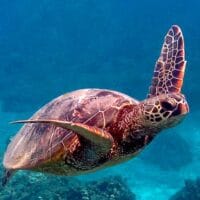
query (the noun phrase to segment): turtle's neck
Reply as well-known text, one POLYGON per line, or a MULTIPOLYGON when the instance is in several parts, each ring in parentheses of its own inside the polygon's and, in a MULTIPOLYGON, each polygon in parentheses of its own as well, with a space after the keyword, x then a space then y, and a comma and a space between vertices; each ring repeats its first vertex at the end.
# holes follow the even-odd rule
POLYGON ((114 121, 110 126, 108 129, 108 130, 112 135, 115 141, 116 141, 119 143, 124 140, 126 140, 127 136, 131 133, 138 132, 139 129, 141 131, 143 128, 141 119, 140 115, 141 116, 140 106, 138 105, 126 105, 120 110, 114 121))
POLYGON ((122 108, 118 114, 117 118, 116 118, 114 123, 110 126, 109 132, 113 135, 114 140, 117 142, 120 149, 120 154, 131 154, 138 151, 139 150, 149 143, 154 137, 158 131, 158 130, 152 127, 146 127, 145 122, 142 110, 142 104, 137 104, 139 105, 127 105, 122 108))

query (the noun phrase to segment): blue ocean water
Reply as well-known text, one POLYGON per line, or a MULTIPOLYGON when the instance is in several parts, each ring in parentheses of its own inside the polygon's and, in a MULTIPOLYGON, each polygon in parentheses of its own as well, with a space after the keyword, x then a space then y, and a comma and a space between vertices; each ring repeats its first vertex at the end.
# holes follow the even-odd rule
MULTIPOLYGON (((61 0, 57 1, 49 0, 14 0, 10 1, 0 0, 0 58, 1 62, 0 69, 0 150, 1 164, 3 155, 10 140, 17 132, 20 126, 10 125, 9 121, 28 118, 43 105, 58 95, 81 88, 105 88, 123 92, 139 100, 145 99, 150 83, 155 63, 159 55, 164 36, 172 24, 178 24, 182 29, 185 40, 187 66, 185 75, 183 91, 187 98, 190 105, 190 113, 184 121, 176 127, 162 132, 140 155, 128 162, 96 173, 78 177, 74 180, 73 178, 50 176, 32 172, 18 172, 5 188, 0 188, 0 199, 85 199, 75 190, 71 190, 71 184, 77 186, 79 182, 89 184, 93 181, 101 182, 103 180, 109 181, 110 176, 122 177, 128 193, 133 191, 137 200, 146 200, 187 199, 179 196, 171 197, 187 185, 191 189, 194 180, 198 178, 200 171, 200 129, 199 124, 200 112, 199 108, 200 92, 199 66, 200 62, 200 2, 196 0, 170 0, 166 1, 154 0, 150 1, 146 0, 137 1, 125 0, 96 1, 92 0, 61 0), (66 192, 70 189, 73 195, 67 198, 66 192), (72 179, 77 183, 71 183, 72 179)), ((200 189, 197 184, 190 194, 198 193, 200 196, 200 189)), ((191 195, 188 199, 200 199, 200 197, 191 195)), ((94 200, 94 196, 90 195, 86 198, 94 200)), ((86 187, 89 192, 95 188, 86 187)), ((102 192, 108 192, 105 187, 102 192)))

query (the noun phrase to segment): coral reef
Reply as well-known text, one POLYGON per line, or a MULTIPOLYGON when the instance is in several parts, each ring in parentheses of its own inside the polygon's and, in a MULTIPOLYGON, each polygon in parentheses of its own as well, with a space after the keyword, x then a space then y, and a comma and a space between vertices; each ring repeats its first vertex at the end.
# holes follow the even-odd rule
POLYGON ((195 179, 197 180, 185 180, 185 186, 183 188, 170 198, 170 200, 199 200, 200 198, 200 178, 195 179))
POLYGON ((129 190, 127 185, 123 179, 121 177, 117 176, 115 177, 110 177, 110 178, 92 182, 86 185, 84 185, 78 188, 72 188, 68 194, 67 195, 67 199, 80 200, 78 199, 91 200, 95 200, 99 199, 106 200, 122 200, 120 199, 127 200, 133 200, 135 199, 135 195, 129 190))
POLYGON ((163 170, 178 170, 182 167, 190 163, 191 163, 192 159, 192 153, 191 153, 189 145, 177 132, 173 131, 174 132, 162 134, 158 136, 143 154, 141 154, 141 158, 146 162, 149 162, 153 164, 157 165, 163 170))
POLYGON ((117 176, 91 182, 83 182, 78 180, 74 178, 62 177, 53 176, 53 177, 37 173, 36 174, 28 172, 18 172, 8 184, 6 187, 0 187, 0 194, 1 200, 11 200, 9 199, 26 200, 26 199, 33 200, 38 199, 43 200, 47 199, 49 200, 53 200, 57 199, 62 200, 100 200, 98 199, 105 200, 135 200, 135 196, 129 189, 125 181, 121 177, 117 176))

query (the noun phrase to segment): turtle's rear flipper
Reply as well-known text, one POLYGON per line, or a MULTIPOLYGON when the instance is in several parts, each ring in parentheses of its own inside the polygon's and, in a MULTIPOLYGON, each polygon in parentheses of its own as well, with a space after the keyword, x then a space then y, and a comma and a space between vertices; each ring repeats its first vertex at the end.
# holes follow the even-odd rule
POLYGON ((14 171, 12 170, 5 169, 4 172, 4 174, 2 178, 2 185, 3 187, 7 184, 11 177, 14 171))

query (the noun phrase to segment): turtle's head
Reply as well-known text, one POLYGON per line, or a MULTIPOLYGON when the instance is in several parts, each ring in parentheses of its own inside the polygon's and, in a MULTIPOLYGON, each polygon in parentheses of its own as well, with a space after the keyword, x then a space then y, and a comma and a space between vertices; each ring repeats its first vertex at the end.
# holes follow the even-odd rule
POLYGON ((170 93, 168 94, 163 94, 153 97, 149 98, 142 102, 143 111, 145 123, 147 126, 156 127, 160 129, 161 129, 174 126, 181 121, 184 117, 189 111, 189 107, 184 95, 183 95, 179 93, 170 93))
POLYGON ((155 66, 151 84, 148 95, 148 99, 144 101, 143 107, 144 113, 145 123, 158 128, 161 129, 173 126, 180 122, 183 118, 189 111, 189 107, 184 97, 181 93, 183 83, 186 64, 185 55, 184 40, 182 32, 179 26, 173 25, 169 30, 165 36, 163 44, 160 55, 157 61, 155 66))

